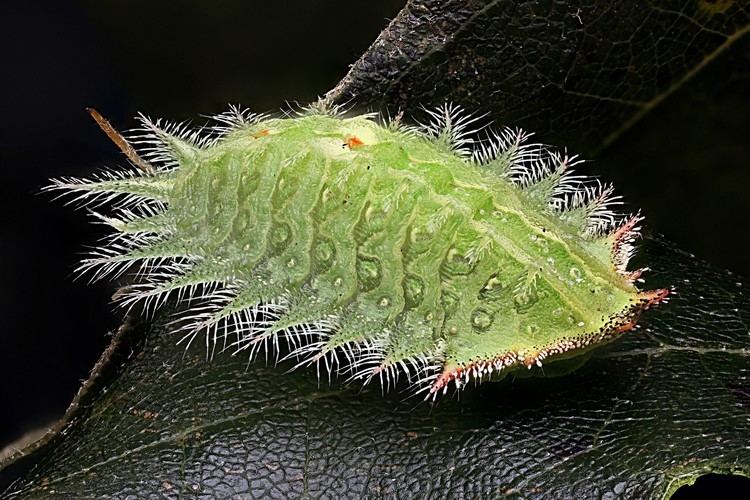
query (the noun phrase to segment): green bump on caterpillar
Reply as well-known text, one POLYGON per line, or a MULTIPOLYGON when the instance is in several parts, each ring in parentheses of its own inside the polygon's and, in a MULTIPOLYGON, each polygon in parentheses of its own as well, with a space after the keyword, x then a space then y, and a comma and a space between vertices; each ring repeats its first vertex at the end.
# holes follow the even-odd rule
POLYGON ((128 142, 94 111, 93 116, 140 170, 111 171, 89 180, 67 178, 54 181, 48 189, 63 190, 88 206, 114 202, 114 217, 96 216, 115 229, 115 236, 80 264, 80 271, 92 271, 94 278, 120 274, 137 263, 140 279, 117 294, 126 307, 140 302, 147 312, 171 298, 187 304, 179 324, 188 345, 203 332, 207 350, 231 346, 252 356, 277 350, 284 341, 299 365, 315 364, 329 373, 340 372, 366 383, 376 378, 389 387, 400 375, 429 396, 469 381, 496 378, 513 370, 578 355, 634 327, 639 312, 667 298, 667 289, 641 292, 635 287, 643 270, 627 271, 641 216, 617 216, 610 207, 619 203, 610 186, 572 174, 576 159, 527 142, 529 135, 516 128, 493 133, 452 104, 429 111, 430 123, 416 127, 404 126, 399 119, 381 124, 374 115, 348 117, 317 104, 279 119, 234 108, 213 118, 217 125, 192 131, 187 125, 160 124, 140 115, 141 126, 128 142))

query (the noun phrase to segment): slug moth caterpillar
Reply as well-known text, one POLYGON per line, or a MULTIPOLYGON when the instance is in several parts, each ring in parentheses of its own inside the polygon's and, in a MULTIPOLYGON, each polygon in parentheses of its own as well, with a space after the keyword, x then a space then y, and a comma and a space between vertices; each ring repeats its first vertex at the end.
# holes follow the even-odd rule
POLYGON ((446 105, 428 111, 429 123, 409 127, 397 119, 383 124, 373 115, 348 116, 315 104, 300 113, 277 117, 253 114, 238 108, 214 117, 214 125, 195 130, 184 124, 165 124, 140 116, 141 127, 126 141, 97 112, 91 114, 137 168, 108 171, 91 179, 62 178, 47 189, 61 190, 90 207, 113 203, 113 215, 94 214, 115 230, 112 238, 81 263, 80 271, 90 271, 96 279, 138 268, 137 280, 116 295, 125 306, 140 304, 148 312, 172 299, 186 305, 178 323, 182 341, 189 345, 201 334, 210 355, 218 346, 255 356, 286 345, 289 359, 366 382, 378 379, 388 388, 401 376, 429 397, 453 387, 580 354, 634 327, 639 312, 667 298, 668 290, 639 291, 641 270, 627 270, 642 217, 617 215, 611 207, 620 203, 611 186, 572 173, 577 159, 528 141, 530 135, 518 129, 488 130, 458 106, 446 105))

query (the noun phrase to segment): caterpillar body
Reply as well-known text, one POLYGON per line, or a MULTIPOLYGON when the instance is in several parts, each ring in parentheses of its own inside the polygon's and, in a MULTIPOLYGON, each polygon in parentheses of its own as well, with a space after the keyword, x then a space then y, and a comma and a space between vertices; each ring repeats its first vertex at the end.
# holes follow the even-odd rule
POLYGON ((528 142, 529 135, 516 128, 494 132, 477 125, 478 119, 449 104, 428 112, 429 124, 404 126, 399 119, 383 122, 373 115, 349 116, 321 105, 279 118, 253 114, 235 107, 215 118, 215 125, 197 130, 140 117, 142 127, 127 141, 94 111, 94 117, 139 169, 110 171, 91 179, 56 179, 48 189, 63 190, 90 207, 114 202, 114 215, 94 215, 115 229, 115 235, 80 264, 80 271, 91 271, 94 278, 120 274, 139 265, 138 280, 116 294, 125 307, 140 303, 147 312, 171 299, 187 304, 178 324, 187 345, 203 334, 208 353, 228 347, 252 357, 287 346, 287 357, 328 372, 342 372, 352 380, 378 381, 389 388, 400 376, 429 397, 466 384, 582 353, 634 327, 639 312, 667 298, 668 290, 638 291, 641 271, 626 269, 639 231, 640 215, 618 216, 611 207, 621 202, 611 187, 572 173, 577 159, 528 142))

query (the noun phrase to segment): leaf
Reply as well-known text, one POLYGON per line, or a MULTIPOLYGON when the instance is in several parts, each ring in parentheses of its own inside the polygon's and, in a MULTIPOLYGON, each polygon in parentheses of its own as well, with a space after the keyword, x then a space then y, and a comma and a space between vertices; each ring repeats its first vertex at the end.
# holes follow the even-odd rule
POLYGON ((750 474, 750 347, 750 304, 745 287, 730 273, 719 271, 666 243, 651 240, 642 253, 655 270, 649 284, 678 286, 674 301, 643 316, 643 328, 597 352, 583 368, 561 378, 507 380, 463 392, 459 400, 446 398, 434 406, 394 396, 383 397, 377 388, 318 383, 313 369, 285 373, 289 365, 274 367, 221 353, 208 363, 204 345, 185 350, 165 328, 144 323, 123 329, 113 347, 114 357, 95 370, 104 379, 77 400, 64 429, 14 466, 31 469, 6 491, 7 498, 79 498, 168 496, 265 498, 312 497, 348 498, 413 496, 439 498, 514 496, 584 498, 598 497, 659 498, 708 471, 750 474))
POLYGON ((653 111, 586 166, 590 172, 611 181, 632 205, 640 208, 647 217, 646 227, 664 234, 681 248, 709 258, 712 264, 750 276, 750 261, 736 248, 748 244, 748 240, 738 241, 737 228, 744 227, 750 207, 746 191, 750 142, 746 140, 750 122, 750 38, 746 37, 730 48, 653 111))
POLYGON ((611 0, 592 2, 516 2, 499 0, 471 1, 411 0, 327 97, 332 102, 344 103, 352 100, 359 106, 413 112, 421 105, 434 105, 449 100, 468 109, 487 111, 493 120, 534 131, 546 142, 565 145, 588 156, 609 144, 750 31, 750 9, 746 0, 694 0, 687 2, 622 2, 611 0))

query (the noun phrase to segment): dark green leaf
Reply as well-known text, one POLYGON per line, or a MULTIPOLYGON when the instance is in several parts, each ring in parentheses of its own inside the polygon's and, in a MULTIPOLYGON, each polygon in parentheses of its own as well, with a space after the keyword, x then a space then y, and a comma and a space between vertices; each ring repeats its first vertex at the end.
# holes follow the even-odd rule
POLYGON ((738 279, 663 243, 650 241, 645 251, 653 268, 663 270, 650 279, 652 285, 676 284, 679 293, 671 304, 645 314, 644 329, 628 335, 598 353, 581 369, 561 378, 508 380, 462 393, 460 400, 447 398, 434 406, 393 396, 384 398, 375 386, 364 389, 317 382, 313 369, 284 373, 289 366, 269 367, 222 353, 209 363, 201 345, 185 351, 163 327, 143 324, 129 329, 118 343, 121 373, 82 398, 64 430, 31 455, 34 468, 8 490, 9 498, 80 498, 165 496, 266 498, 313 497, 335 498, 414 497, 449 498, 499 496, 587 498, 659 498, 708 471, 750 473, 750 348, 750 301, 738 279), (144 338, 143 348, 129 360, 130 339, 144 338))
POLYGON ((710 259, 713 264, 750 276, 750 260, 738 249, 750 244, 750 236, 736 229, 746 227, 750 206, 747 190, 750 179, 748 160, 750 156, 750 143, 747 139, 750 122, 750 38, 745 37, 659 106, 587 165, 591 171, 612 182, 631 204, 642 209, 647 218, 646 226, 665 235, 683 249, 687 249, 710 259))
POLYGON ((750 11, 747 1, 703 0, 659 2, 630 1, 562 2, 542 1, 477 0, 471 1, 411 0, 327 98, 335 102, 355 101, 356 105, 413 111, 420 105, 439 104, 446 99, 472 110, 490 111, 490 116, 500 122, 533 130, 549 143, 566 145, 588 155, 610 143, 750 30, 750 11))

